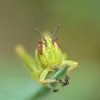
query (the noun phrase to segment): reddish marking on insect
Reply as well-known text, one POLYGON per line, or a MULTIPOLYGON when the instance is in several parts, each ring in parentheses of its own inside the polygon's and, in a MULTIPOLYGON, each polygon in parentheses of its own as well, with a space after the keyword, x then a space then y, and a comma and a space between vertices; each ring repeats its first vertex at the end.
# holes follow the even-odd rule
MULTIPOLYGON (((60 49, 60 43, 57 38, 54 37, 54 41, 57 45, 60 49)), ((50 38, 52 39, 51 35, 50 38)))
POLYGON ((38 47, 38 52, 41 54, 43 54, 43 43, 44 45, 43 40, 40 40, 40 42, 38 42, 38 46, 37 49, 38 47))
POLYGON ((60 49, 60 44, 57 38, 54 37, 54 41, 57 45, 60 49))

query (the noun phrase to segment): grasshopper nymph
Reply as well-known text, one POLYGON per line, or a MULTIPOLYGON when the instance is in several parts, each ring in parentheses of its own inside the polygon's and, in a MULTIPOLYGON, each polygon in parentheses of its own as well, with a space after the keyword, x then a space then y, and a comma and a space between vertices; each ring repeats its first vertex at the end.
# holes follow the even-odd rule
POLYGON ((51 83, 55 82, 60 83, 64 86, 64 85, 68 85, 69 84, 68 80, 69 80, 68 72, 72 70, 73 69, 78 66, 78 62, 73 61, 69 60, 67 60, 66 55, 62 53, 60 48, 60 44, 58 40, 55 36, 60 26, 61 25, 58 25, 54 32, 55 33, 51 36, 46 36, 44 37, 41 32, 37 29, 35 30, 41 35, 42 39, 38 43, 38 45, 35 52, 35 59, 33 60, 31 56, 29 56, 27 52, 20 46, 18 46, 16 47, 16 51, 17 53, 28 67, 30 69, 32 78, 38 81, 53 91, 55 92, 58 90, 55 90, 52 86, 51 87, 49 83, 51 83), (62 80, 54 79, 47 79, 46 77, 49 73, 50 72, 56 71, 61 69, 64 65, 68 65, 69 66, 67 71, 66 74, 65 82, 62 82, 62 80))

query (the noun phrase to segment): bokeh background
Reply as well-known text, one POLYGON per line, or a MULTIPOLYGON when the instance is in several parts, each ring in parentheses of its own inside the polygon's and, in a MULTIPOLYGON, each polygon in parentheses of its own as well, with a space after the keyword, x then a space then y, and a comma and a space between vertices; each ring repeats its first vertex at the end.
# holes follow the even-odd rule
POLYGON ((39 88, 40 84, 33 81, 30 76, 30 73, 19 59, 15 53, 14 49, 15 45, 20 44, 24 45, 24 46, 30 54, 34 56, 34 54, 38 41, 42 38, 35 32, 35 28, 38 28, 42 33, 46 31, 52 32, 50 33, 53 34, 54 30, 57 25, 57 24, 61 24, 61 27, 59 31, 56 35, 60 42, 62 51, 67 53, 70 59, 74 60, 79 62, 79 66, 72 72, 70 73, 70 77, 71 77, 69 86, 65 87, 61 87, 59 92, 57 93, 52 93, 52 92, 44 97, 39 99, 40 100, 76 100, 100 100, 100 1, 98 0, 0 0, 0 100, 31 100, 28 98, 30 98, 37 88, 39 88))

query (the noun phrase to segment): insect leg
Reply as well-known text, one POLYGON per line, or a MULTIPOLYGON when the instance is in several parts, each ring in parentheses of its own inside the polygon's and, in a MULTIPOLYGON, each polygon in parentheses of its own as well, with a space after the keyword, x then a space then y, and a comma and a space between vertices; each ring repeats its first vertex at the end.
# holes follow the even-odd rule
POLYGON ((62 63, 62 67, 64 65, 68 66, 68 68, 67 72, 69 72, 78 66, 78 62, 73 61, 69 60, 63 60, 62 63))
POLYGON ((67 72, 65 79, 65 82, 63 82, 62 86, 65 86, 69 84, 69 80, 70 78, 67 72))
POLYGON ((69 80, 70 78, 68 74, 69 72, 78 66, 78 62, 73 61, 69 60, 63 60, 62 63, 62 67, 64 65, 68 66, 68 69, 66 73, 67 73, 65 78, 65 82, 63 82, 63 86, 65 86, 69 84, 69 80))
POLYGON ((46 79, 47 74, 49 73, 49 69, 45 69, 40 76, 39 81, 40 83, 44 84, 48 83, 52 83, 56 82, 61 83, 62 81, 61 80, 53 79, 46 79))
POLYGON ((44 84, 44 86, 45 86, 54 92, 57 92, 58 90, 59 89, 55 89, 49 84, 44 84))

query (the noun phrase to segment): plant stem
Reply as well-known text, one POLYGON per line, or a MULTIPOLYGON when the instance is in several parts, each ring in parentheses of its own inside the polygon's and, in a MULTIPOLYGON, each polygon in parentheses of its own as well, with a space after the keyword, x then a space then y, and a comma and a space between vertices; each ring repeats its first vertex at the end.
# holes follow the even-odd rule
MULTIPOLYGON (((44 96, 51 91, 52 92, 51 90, 44 86, 41 86, 38 90, 37 89, 33 95, 29 100, 38 100, 36 99, 40 98, 44 96)), ((53 80, 53 78, 56 79, 62 80, 64 77, 67 71, 67 68, 69 67, 63 66, 60 70, 53 75, 52 78, 53 80)), ((58 86, 57 85, 57 83, 53 83, 49 84, 52 85, 54 87, 58 86)))

